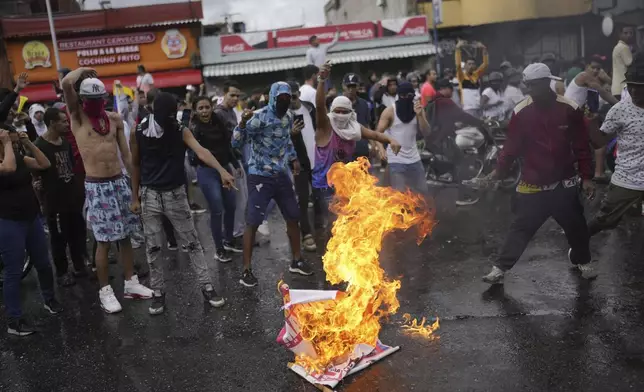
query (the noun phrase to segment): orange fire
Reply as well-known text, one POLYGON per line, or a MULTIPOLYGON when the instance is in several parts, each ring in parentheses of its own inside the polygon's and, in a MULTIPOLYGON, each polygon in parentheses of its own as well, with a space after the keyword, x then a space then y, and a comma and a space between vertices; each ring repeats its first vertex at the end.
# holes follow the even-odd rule
POLYGON ((332 284, 347 283, 345 293, 334 301, 315 302, 299 308, 296 316, 301 327, 302 337, 311 342, 317 354, 317 358, 302 356, 295 359, 299 364, 309 369, 321 370, 332 364, 343 363, 351 353, 356 344, 364 343, 375 346, 381 328, 380 320, 397 312, 400 305, 395 293, 401 286, 400 280, 388 280, 378 261, 384 235, 395 229, 405 230, 417 225, 419 244, 431 231, 434 225, 434 211, 422 196, 409 192, 400 192, 390 188, 376 186, 378 179, 368 173, 369 163, 365 157, 357 161, 347 164, 335 163, 327 174, 328 182, 335 187, 335 197, 331 209, 337 216, 323 261, 327 279, 332 284))
POLYGON ((425 338, 432 340, 437 337, 433 334, 440 326, 438 317, 432 324, 425 324, 427 320, 424 316, 419 323, 416 318, 414 320, 408 312, 403 315, 403 324, 402 328, 409 333, 419 335, 425 338))

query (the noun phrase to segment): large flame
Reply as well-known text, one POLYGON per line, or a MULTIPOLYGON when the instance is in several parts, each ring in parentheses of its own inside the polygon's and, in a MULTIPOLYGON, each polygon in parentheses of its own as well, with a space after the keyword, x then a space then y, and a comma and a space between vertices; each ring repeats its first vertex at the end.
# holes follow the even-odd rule
POLYGON ((348 164, 336 163, 330 169, 327 176, 329 183, 335 187, 335 197, 331 209, 337 216, 323 261, 327 279, 332 284, 347 283, 346 295, 339 296, 336 300, 313 303, 298 309, 297 316, 303 338, 311 342, 317 353, 316 359, 300 355, 295 361, 310 369, 324 369, 330 364, 343 362, 351 353, 356 344, 363 343, 375 346, 381 328, 380 319, 398 312, 399 304, 396 294, 401 285, 400 281, 387 279, 379 263, 379 255, 384 235, 395 229, 405 230, 417 225, 419 243, 429 234, 433 226, 433 211, 422 196, 409 192, 400 192, 390 188, 376 186, 378 179, 368 173, 369 163, 365 157, 348 164))

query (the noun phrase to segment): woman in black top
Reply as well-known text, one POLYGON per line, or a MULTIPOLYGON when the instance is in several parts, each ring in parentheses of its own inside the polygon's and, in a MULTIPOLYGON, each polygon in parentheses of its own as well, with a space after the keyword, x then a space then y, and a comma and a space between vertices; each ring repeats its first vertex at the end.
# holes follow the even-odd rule
MULTIPOLYGON (((32 143, 25 132, 18 133, 12 128, 10 136, 15 156, 16 170, 12 173, 2 173, 0 177, 0 253, 4 266, 4 301, 8 322, 8 333, 20 336, 26 336, 35 332, 22 319, 22 312, 20 302, 20 285, 26 250, 37 271, 45 309, 54 315, 63 310, 54 295, 53 274, 46 239, 40 214, 40 209, 32 185, 32 178, 30 170, 44 170, 50 167, 50 162, 42 152, 32 143), (31 156, 25 156, 26 150, 31 156)), ((10 161, 10 154, 5 153, 6 146, 0 157, 5 164, 5 158, 10 161)))
MULTIPOLYGON (((228 262, 232 260, 228 252, 241 252, 241 247, 234 242, 233 236, 236 201, 234 190, 223 188, 220 173, 197 160, 197 177, 199 185, 209 205, 211 213, 211 230, 216 249, 215 259, 221 262, 228 262), (222 214, 224 231, 222 234, 222 214)), ((191 125, 191 129, 199 143, 211 152, 223 167, 230 171, 231 164, 235 170, 239 170, 239 164, 232 150, 231 143, 231 133, 227 130, 223 121, 213 113, 213 109, 210 99, 206 97, 198 97, 193 103, 193 110, 194 116, 191 125)))

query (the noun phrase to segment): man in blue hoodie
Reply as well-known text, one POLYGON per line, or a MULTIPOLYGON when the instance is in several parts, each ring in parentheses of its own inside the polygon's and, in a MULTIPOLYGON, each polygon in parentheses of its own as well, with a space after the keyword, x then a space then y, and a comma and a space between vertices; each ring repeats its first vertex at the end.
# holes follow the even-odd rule
POLYGON ((291 138, 291 131, 300 132, 304 125, 299 121, 294 124, 294 118, 288 114, 291 103, 291 88, 286 82, 276 82, 271 86, 268 105, 254 113, 245 109, 240 123, 234 130, 232 144, 234 148, 241 149, 245 143, 251 143, 250 158, 248 164, 248 202, 246 216, 246 227, 243 244, 243 258, 244 268, 240 283, 248 287, 257 286, 257 280, 252 272, 251 265, 252 252, 257 228, 265 219, 266 209, 271 199, 275 200, 287 224, 287 233, 294 258, 288 271, 305 275, 311 275, 312 271, 307 261, 302 258, 301 253, 298 204, 293 189, 293 185, 288 173, 287 165, 291 163, 294 175, 299 175, 300 165, 291 138))

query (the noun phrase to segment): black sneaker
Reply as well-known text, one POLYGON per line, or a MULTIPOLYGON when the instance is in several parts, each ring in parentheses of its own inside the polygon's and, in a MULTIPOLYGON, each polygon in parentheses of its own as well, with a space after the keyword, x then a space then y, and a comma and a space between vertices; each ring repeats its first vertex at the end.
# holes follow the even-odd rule
POLYGON ((298 260, 293 260, 289 270, 291 273, 295 273, 306 276, 309 276, 313 274, 312 268, 311 267, 307 261, 301 258, 298 260))
POLYGON ((45 302, 44 307, 50 314, 54 315, 62 312, 64 310, 63 309, 60 303, 54 298, 51 299, 45 302))
POLYGON ((84 266, 81 268, 75 269, 75 271, 73 273, 74 277, 77 278, 84 278, 89 276, 87 275, 89 275, 86 267, 84 266))
POLYGON ((248 270, 244 270, 241 278, 240 281, 241 284, 247 287, 253 287, 257 286, 258 282, 256 278, 253 274, 251 269, 246 269, 248 270))
POLYGON ((178 247, 176 243, 167 242, 167 249, 171 251, 174 251, 178 249, 178 247))
POLYGON ((23 337, 28 336, 36 332, 36 330, 31 327, 22 319, 17 320, 9 321, 7 331, 10 334, 17 336, 23 337))
POLYGON ((201 214, 206 212, 206 209, 200 206, 199 204, 195 203, 191 203, 190 205, 190 209, 192 214, 201 214))
POLYGON ((222 307, 225 303, 225 299, 222 297, 218 295, 214 289, 210 290, 202 289, 202 293, 203 295, 205 300, 212 306, 216 308, 222 307))
POLYGON ((236 239, 231 240, 233 241, 223 241, 223 246, 225 250, 232 252, 238 253, 242 253, 243 251, 242 247, 236 239))
POLYGON ((57 278, 57 282, 59 286, 65 287, 69 287, 75 285, 76 283, 75 279, 73 275, 69 273, 67 273, 57 278))
POLYGON ((214 259, 222 263, 227 263, 233 260, 227 251, 223 249, 218 249, 215 254, 214 259))
POLYGON ((153 300, 149 308, 149 314, 153 315, 157 315, 163 313, 165 309, 165 294, 163 293, 159 296, 155 295, 153 296, 153 300))

